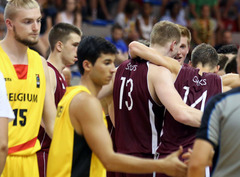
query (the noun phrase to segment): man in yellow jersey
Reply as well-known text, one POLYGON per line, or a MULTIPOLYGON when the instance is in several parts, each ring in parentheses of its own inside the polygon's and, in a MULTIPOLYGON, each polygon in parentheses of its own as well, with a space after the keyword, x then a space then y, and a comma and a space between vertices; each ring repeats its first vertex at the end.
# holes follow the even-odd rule
POLYGON ((39 176, 36 152, 40 149, 40 144, 37 137, 42 117, 45 125, 45 128, 51 138, 52 136, 56 111, 53 94, 49 80, 48 66, 47 65, 46 60, 34 51, 29 49, 28 47, 37 43, 38 41, 41 22, 41 14, 39 4, 34 0, 9 0, 5 8, 4 17, 7 29, 7 33, 3 40, 0 43, 0 69, 4 76, 6 83, 8 98, 16 118, 13 122, 9 123, 9 131, 8 135, 9 139, 8 146, 8 155, 2 175, 4 177, 37 177, 39 176))
MULTIPOLYGON (((81 39, 82 33, 80 29, 73 25, 66 23, 58 23, 52 27, 49 33, 49 42, 51 50, 47 63, 50 69, 49 74, 52 85, 52 89, 54 93, 55 99, 55 105, 57 106, 59 102, 65 93, 67 84, 63 75, 63 71, 66 67, 74 64, 77 60, 77 48, 79 43, 81 39)), ((40 177, 46 177, 46 172, 48 155, 51 139, 46 133, 43 127, 41 126, 38 137, 41 145, 41 150, 37 152, 39 171, 40 177)))
POLYGON ((89 36, 82 39, 77 50, 80 72, 82 75, 79 86, 69 87, 62 99, 58 104, 56 122, 55 122, 53 139, 50 147, 47 170, 47 177, 68 177, 72 176, 87 177, 105 177, 106 173, 105 168, 110 171, 115 171, 133 173, 151 173, 155 171, 165 173, 171 176, 184 176, 186 171, 186 165, 180 162, 178 157, 182 151, 182 148, 164 159, 158 160, 143 159, 126 155, 116 153, 113 151, 112 142, 106 126, 106 121, 100 101, 96 97, 102 86, 110 82, 115 71, 114 62, 116 56, 117 50, 111 43, 100 37, 95 37, 89 36))

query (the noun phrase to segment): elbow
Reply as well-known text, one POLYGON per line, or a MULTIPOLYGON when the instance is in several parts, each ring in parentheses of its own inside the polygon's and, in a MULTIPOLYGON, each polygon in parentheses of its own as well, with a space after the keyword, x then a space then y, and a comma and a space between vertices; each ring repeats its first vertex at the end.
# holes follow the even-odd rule
POLYGON ((180 111, 182 112, 177 113, 175 117, 174 115, 174 119, 179 122, 186 125, 194 127, 199 127, 201 122, 196 119, 194 119, 194 117, 190 114, 186 113, 188 112, 180 111))
POLYGON ((104 167, 107 171, 116 171, 115 167, 114 169, 115 165, 114 154, 112 155, 106 156, 102 158, 101 157, 101 161, 104 167))
POLYGON ((131 57, 131 58, 135 58, 137 55, 136 54, 138 50, 137 46, 136 48, 136 43, 138 42, 134 41, 130 43, 129 46, 129 53, 131 57))
POLYGON ((1 142, 0 145, 0 152, 3 154, 7 154, 8 152, 8 145, 7 141, 3 141, 5 142, 1 142))

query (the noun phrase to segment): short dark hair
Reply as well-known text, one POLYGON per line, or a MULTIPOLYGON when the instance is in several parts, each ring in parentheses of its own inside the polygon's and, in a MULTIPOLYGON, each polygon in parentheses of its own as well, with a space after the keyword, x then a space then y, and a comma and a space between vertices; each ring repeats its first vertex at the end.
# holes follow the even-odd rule
POLYGON ((90 61, 93 65, 94 65, 96 61, 100 56, 102 54, 117 54, 118 52, 116 48, 113 44, 101 37, 93 36, 85 36, 81 41, 79 44, 77 52, 79 70, 81 74, 84 74, 84 69, 82 65, 83 61, 86 60, 90 61))
POLYGON ((230 60, 232 61, 228 62, 227 66, 226 64, 225 72, 228 73, 238 73, 237 70, 237 61, 236 60, 237 56, 235 56, 230 60))
POLYGON ((82 34, 82 33, 80 29, 73 25, 66 23, 59 23, 55 25, 54 25, 51 30, 48 37, 51 50, 52 51, 53 51, 55 46, 58 41, 60 41, 64 43, 69 39, 69 36, 71 33, 75 33, 78 34, 81 38, 82 34))
POLYGON ((224 54, 218 54, 219 62, 218 64, 220 68, 218 69, 220 70, 224 69, 226 64, 228 61, 228 57, 224 54))
POLYGON ((115 30, 116 29, 123 30, 122 26, 121 26, 117 23, 116 23, 112 26, 111 30, 112 34, 115 30))
POLYGON ((216 51, 211 45, 205 43, 199 44, 201 45, 196 46, 192 52, 191 58, 192 66, 195 67, 196 67, 200 62, 203 66, 208 65, 212 68, 213 68, 218 65, 218 55, 216 51))
POLYGON ((237 54, 238 53, 238 49, 237 45, 233 44, 227 44, 229 45, 224 45, 217 50, 218 53, 221 54, 237 54))

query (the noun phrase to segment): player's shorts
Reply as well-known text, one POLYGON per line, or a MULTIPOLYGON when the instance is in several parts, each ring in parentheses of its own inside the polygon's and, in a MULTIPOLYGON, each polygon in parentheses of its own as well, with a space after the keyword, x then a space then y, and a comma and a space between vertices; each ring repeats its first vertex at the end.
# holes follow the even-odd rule
POLYGON ((37 154, 38 162, 39 172, 39 176, 42 177, 46 177, 47 159, 48 161, 48 152, 46 151, 38 151, 37 154))
POLYGON ((8 155, 4 169, 2 174, 1 177, 39 177, 39 172, 38 168, 37 155, 35 154, 27 156, 18 156, 8 155))

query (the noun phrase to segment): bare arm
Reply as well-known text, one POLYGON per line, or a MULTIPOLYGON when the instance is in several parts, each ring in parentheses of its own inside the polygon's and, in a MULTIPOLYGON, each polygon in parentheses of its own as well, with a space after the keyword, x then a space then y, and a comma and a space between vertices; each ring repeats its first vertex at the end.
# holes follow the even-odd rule
POLYGON ((222 80, 223 92, 225 92, 232 89, 240 86, 240 79, 239 74, 235 74, 229 73, 231 74, 226 74, 222 76, 221 75, 222 80))
POLYGON ((130 55, 133 59, 134 58, 137 56, 149 61, 157 65, 159 65, 163 66, 167 68, 176 76, 181 68, 181 66, 178 61, 173 59, 169 57, 164 56, 160 53, 154 49, 146 46, 145 45, 135 41, 134 41, 129 44, 129 49, 130 55))
POLYGON ((113 87, 115 76, 116 71, 113 75, 112 79, 109 83, 108 85, 104 85, 100 91, 97 96, 98 98, 101 102, 103 108, 106 114, 107 113, 108 113, 110 117, 111 121, 115 128, 115 120, 114 113, 113 96, 113 87))
POLYGON ((192 155, 191 154, 188 170, 188 177, 205 177, 205 169, 209 164, 210 161, 212 161, 213 153, 213 149, 212 145, 208 142, 204 140, 200 139, 196 139, 195 143, 194 144, 192 155))
POLYGON ((0 175, 1 175, 4 168, 5 162, 6 162, 6 158, 8 153, 8 121, 9 119, 4 117, 0 117, 0 175))
POLYGON ((75 130, 80 134, 84 135, 85 139, 92 150, 97 156, 103 164, 107 170, 112 171, 124 172, 131 173, 150 173, 154 171, 165 173, 172 176, 185 176, 186 165, 178 161, 178 156, 181 150, 173 155, 169 156, 165 159, 157 160, 149 160, 116 153, 113 150, 111 139, 107 130, 103 122, 102 110, 100 102, 94 97, 86 93, 80 93, 73 99, 70 105, 70 114, 71 120, 75 130))
POLYGON ((222 29, 223 29, 223 24, 222 23, 220 11, 219 4, 219 0, 217 0, 217 3, 213 6, 213 10, 215 15, 216 20, 217 18, 218 27, 222 29))
POLYGON ((158 98, 159 98, 161 102, 166 108, 168 110, 175 120, 186 125, 192 126, 194 127, 198 127, 200 126, 202 113, 201 111, 191 107, 185 104, 180 96, 176 90, 173 83, 171 73, 165 68, 151 64, 150 66, 149 73, 148 77, 151 83, 152 83, 158 98), (165 76, 163 77, 158 77, 160 76, 165 76))
POLYGON ((190 4, 190 11, 193 16, 195 19, 199 18, 198 14, 196 12, 196 5, 191 3, 190 4))
POLYGON ((79 12, 77 12, 76 15, 75 26, 79 28, 80 30, 82 26, 82 14, 79 12))
POLYGON ((42 57, 42 61, 44 69, 46 81, 46 91, 44 103, 43 112, 43 122, 45 126, 45 130, 52 139, 54 125, 56 113, 56 107, 54 101, 54 93, 52 88, 52 84, 49 78, 49 70, 45 59, 43 58, 42 57))

